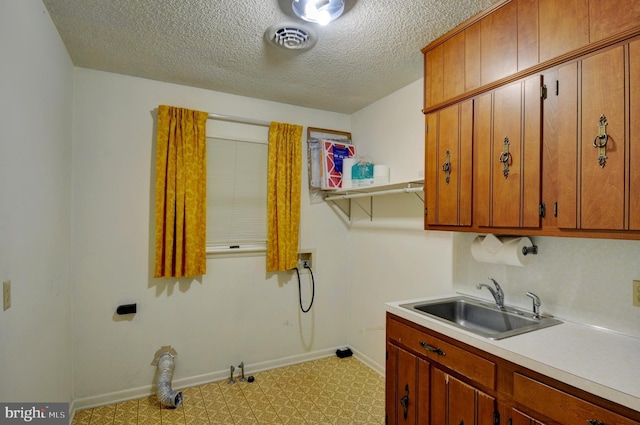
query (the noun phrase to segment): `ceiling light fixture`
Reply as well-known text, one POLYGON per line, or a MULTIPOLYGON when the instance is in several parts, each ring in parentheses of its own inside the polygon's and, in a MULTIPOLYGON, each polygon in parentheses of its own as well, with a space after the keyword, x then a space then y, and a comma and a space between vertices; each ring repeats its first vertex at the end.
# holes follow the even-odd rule
POLYGON ((339 17, 344 12, 344 0, 293 0, 292 7, 295 14, 304 20, 317 23, 321 25, 325 25, 339 17))

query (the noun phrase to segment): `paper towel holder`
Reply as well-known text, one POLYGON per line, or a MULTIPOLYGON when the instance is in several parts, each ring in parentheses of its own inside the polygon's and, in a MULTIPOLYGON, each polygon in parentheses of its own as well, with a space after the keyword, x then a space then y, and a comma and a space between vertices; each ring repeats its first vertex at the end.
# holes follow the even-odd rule
POLYGON ((526 255, 530 254, 537 255, 538 253, 538 247, 534 245, 533 245, 529 247, 523 247, 522 250, 523 255, 526 255))

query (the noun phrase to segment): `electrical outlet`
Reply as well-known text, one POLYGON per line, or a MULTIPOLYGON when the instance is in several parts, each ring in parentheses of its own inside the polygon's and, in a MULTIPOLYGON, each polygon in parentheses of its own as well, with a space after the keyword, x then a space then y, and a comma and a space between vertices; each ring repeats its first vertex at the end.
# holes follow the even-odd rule
POLYGON ((640 280, 634 280, 633 283, 633 306, 640 307, 640 280))
POLYGON ((6 279, 3 283, 3 310, 5 311, 10 308, 11 304, 11 281, 6 279))

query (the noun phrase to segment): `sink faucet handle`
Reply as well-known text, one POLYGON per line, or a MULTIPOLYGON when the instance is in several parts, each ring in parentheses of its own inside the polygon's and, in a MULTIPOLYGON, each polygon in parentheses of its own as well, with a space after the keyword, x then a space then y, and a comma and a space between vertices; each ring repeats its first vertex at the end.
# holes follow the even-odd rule
POLYGON ((535 294, 531 292, 527 292, 526 295, 532 299, 533 305, 533 311, 534 315, 536 318, 540 318, 540 311, 541 301, 539 297, 535 294))
POLYGON ((504 293, 501 287, 495 279, 491 278, 489 278, 495 286, 497 294, 497 300, 496 300, 499 306, 502 307, 504 306, 504 293))
POLYGON ((500 309, 504 309, 504 294, 499 284, 493 279, 489 278, 493 283, 496 289, 495 290, 489 285, 482 283, 478 283, 476 286, 477 289, 487 288, 493 297, 497 305, 500 309))
POLYGON ((503 294, 502 288, 501 287, 495 279, 491 278, 488 279, 491 280, 499 294, 503 294))

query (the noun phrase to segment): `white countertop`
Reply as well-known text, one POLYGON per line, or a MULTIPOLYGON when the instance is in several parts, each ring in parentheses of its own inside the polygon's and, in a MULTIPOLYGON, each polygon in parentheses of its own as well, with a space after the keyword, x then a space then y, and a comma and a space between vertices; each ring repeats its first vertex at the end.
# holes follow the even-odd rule
POLYGON ((490 340, 415 311, 409 310, 399 306, 407 303, 459 296, 465 294, 449 294, 441 296, 392 302, 386 304, 386 311, 398 316, 492 354, 560 381, 640 412, 640 339, 614 332, 563 320, 562 324, 499 340, 490 340))

